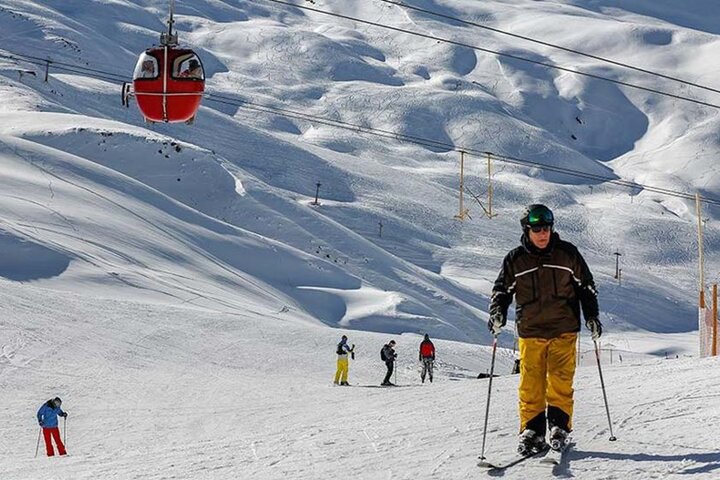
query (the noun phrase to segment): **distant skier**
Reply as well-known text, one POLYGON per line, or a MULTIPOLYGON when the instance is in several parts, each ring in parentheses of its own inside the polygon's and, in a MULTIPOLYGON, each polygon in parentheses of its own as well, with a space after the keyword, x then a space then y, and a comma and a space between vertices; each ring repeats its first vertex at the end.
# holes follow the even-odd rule
POLYGON ((563 240, 553 231, 554 215, 545 205, 534 204, 527 207, 521 222, 523 233, 520 246, 509 252, 503 262, 502 268, 494 285, 490 308, 489 329, 497 336, 506 323, 507 311, 515 295, 516 301, 516 320, 519 339, 520 364, 519 403, 520 425, 519 453, 528 454, 545 449, 546 420, 550 428, 550 447, 557 450, 563 449, 572 426, 573 402, 573 383, 575 371, 577 334, 580 330, 580 311, 581 307, 587 328, 591 330, 594 341, 602 334, 596 288, 589 268, 575 246, 563 240))
POLYGON ((422 363, 421 380, 423 384, 427 375, 431 384, 433 380, 433 372, 435 356, 435 349, 434 345, 430 339, 428 334, 424 334, 424 340, 420 343, 419 354, 419 359, 422 363))
POLYGON ((386 386, 392 386, 395 385, 389 381, 393 373, 394 367, 394 363, 397 357, 394 348, 396 344, 394 340, 391 340, 388 344, 384 345, 381 351, 381 358, 385 363, 387 368, 387 372, 385 377, 381 385, 386 386))
POLYGON ((334 381, 334 385, 349 386, 348 380, 349 366, 348 353, 354 360, 354 343, 351 347, 347 345, 347 336, 342 334, 341 340, 337 345, 336 351, 337 357, 337 368, 334 381))
POLYGON ((54 438, 59 455, 66 455, 65 447, 61 439, 58 424, 58 416, 63 417, 67 417, 67 413, 61 409, 62 400, 58 397, 49 400, 41 406, 37 413, 37 418, 42 431, 45 443, 47 456, 50 457, 54 456, 54 451, 51 438, 54 438))

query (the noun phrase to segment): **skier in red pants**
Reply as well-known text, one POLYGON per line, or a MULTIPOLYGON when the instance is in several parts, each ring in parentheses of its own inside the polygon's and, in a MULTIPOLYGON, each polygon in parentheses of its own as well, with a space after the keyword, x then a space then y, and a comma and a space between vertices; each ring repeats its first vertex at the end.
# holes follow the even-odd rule
POLYGON ((58 416, 67 417, 67 413, 61 409, 61 405, 62 401, 58 396, 53 399, 49 400, 41 406, 37 413, 38 422, 42 430, 45 442, 47 455, 49 457, 54 456, 54 452, 51 439, 54 438, 59 455, 66 455, 65 447, 61 439, 58 424, 58 416))

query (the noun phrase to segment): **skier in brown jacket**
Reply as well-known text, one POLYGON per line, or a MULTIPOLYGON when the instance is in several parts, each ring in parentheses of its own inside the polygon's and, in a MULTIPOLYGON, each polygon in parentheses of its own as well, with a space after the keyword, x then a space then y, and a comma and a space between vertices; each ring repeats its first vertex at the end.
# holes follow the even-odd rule
POLYGON ((550 447, 558 450, 563 449, 572 426, 573 402, 573 383, 575 371, 577 334, 580 330, 580 309, 583 314, 587 328, 591 330, 593 339, 598 339, 602 332, 596 290, 592 275, 585 261, 574 245, 561 239, 554 229, 554 216, 550 209, 540 204, 533 204, 527 208, 521 220, 523 231, 521 245, 508 253, 493 288, 488 327, 495 335, 499 334, 506 321, 508 309, 515 295, 516 305, 516 324, 519 337, 520 363, 519 403, 520 425, 520 439, 518 450, 520 454, 531 454, 546 448, 546 422, 550 428, 550 447))

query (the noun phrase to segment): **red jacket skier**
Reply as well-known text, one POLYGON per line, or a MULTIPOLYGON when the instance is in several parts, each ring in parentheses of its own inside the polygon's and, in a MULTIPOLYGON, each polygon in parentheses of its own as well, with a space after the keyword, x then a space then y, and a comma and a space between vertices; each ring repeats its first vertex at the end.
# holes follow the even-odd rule
POLYGON ((421 377, 423 384, 427 375, 431 383, 433 380, 433 371, 435 356, 435 349, 434 345, 430 339, 428 334, 425 334, 424 339, 420 344, 419 355, 419 360, 422 362, 423 366, 421 377))

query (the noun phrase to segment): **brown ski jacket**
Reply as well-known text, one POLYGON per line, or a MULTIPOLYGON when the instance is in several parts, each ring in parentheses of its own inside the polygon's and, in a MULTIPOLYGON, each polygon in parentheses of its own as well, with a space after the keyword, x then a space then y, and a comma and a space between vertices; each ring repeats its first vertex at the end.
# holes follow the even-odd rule
POLYGON ((557 233, 553 233, 549 245, 543 250, 537 249, 524 234, 521 239, 521 245, 508 253, 503 262, 502 268, 494 285, 490 308, 491 317, 501 315, 504 323, 507 317, 507 313, 514 296, 516 301, 516 323, 519 336, 525 338, 554 338, 564 333, 580 331, 580 312, 581 308, 585 319, 598 318, 599 312, 596 289, 590 269, 574 244, 561 240, 557 233))

